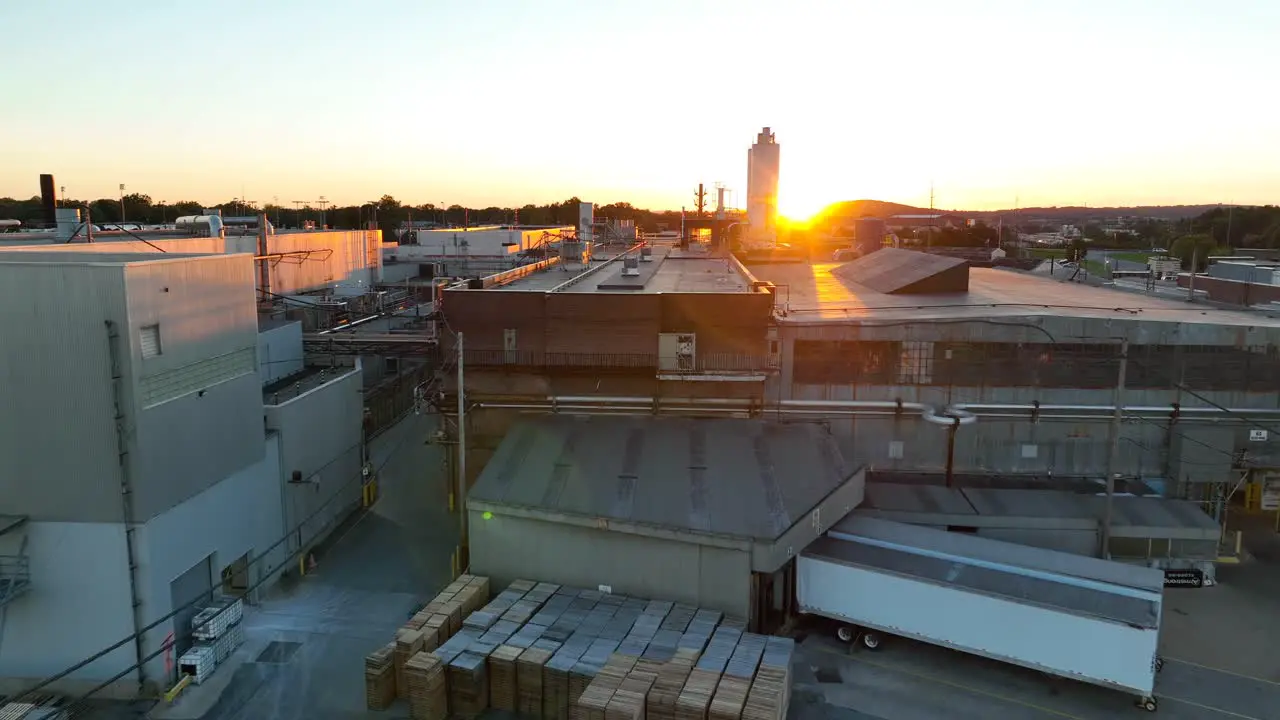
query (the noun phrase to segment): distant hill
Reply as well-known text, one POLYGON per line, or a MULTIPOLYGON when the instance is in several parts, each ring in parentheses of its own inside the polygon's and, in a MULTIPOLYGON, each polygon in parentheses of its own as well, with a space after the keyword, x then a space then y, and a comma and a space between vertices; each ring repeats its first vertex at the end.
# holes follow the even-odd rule
POLYGON ((1088 220, 1103 220, 1128 216, 1132 216, 1173 220, 1196 217, 1210 210, 1226 206, 1219 204, 1164 206, 1098 207, 1067 206, 1063 207, 1035 207, 986 211, 955 210, 938 208, 933 210, 897 203, 868 199, 834 202, 815 217, 820 220, 833 217, 852 218, 867 216, 883 218, 901 214, 924 214, 928 213, 953 214, 975 219, 1006 217, 1016 214, 1021 218, 1067 223, 1076 223, 1088 220))
POLYGON ((980 218, 1016 215, 1029 219, 1033 218, 1068 223, 1090 220, 1102 220, 1130 216, 1175 220, 1196 217, 1208 211, 1226 206, 1219 204, 1200 205, 1152 206, 1112 207, 1084 207, 1076 206, 1054 207, 1035 207, 989 211, 954 211, 967 217, 980 218))
POLYGON ((844 201, 831 204, 818 214, 817 218, 828 218, 832 217, 855 218, 866 216, 884 218, 901 214, 911 214, 928 213, 929 209, 923 209, 903 204, 877 200, 862 199, 860 200, 844 201))

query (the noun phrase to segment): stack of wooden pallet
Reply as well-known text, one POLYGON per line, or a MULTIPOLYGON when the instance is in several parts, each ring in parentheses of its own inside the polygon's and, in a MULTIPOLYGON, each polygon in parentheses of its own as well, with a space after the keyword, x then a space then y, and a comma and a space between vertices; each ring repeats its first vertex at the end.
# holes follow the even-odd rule
POLYGON ((371 710, 383 710, 390 706, 396 698, 396 677, 394 663, 395 643, 390 643, 365 657, 366 707, 371 710))
POLYGON ((411 717, 415 720, 445 720, 449 713, 444 666, 438 657, 426 652, 419 652, 410 658, 405 665, 404 674, 407 685, 405 693, 409 701, 411 717))
POLYGON ((675 653, 672 659, 663 665, 646 701, 646 720, 675 720, 675 712, 676 702, 699 655, 699 651, 691 648, 679 648, 675 653))
POLYGON ((517 688, 517 711, 523 715, 541 719, 543 710, 543 695, 542 678, 545 665, 552 655, 551 651, 535 647, 524 650, 516 662, 517 688))
POLYGON ((470 652, 463 652, 449 663, 447 677, 449 693, 449 708, 452 714, 464 718, 476 718, 488 708, 488 689, 487 662, 484 656, 470 652))
POLYGON ((577 713, 570 711, 570 720, 604 720, 608 706, 615 693, 635 665, 637 657, 614 653, 593 680, 589 683, 576 704, 577 713))
POLYGON ((726 666, 715 695, 708 709, 708 720, 740 720, 756 671, 766 645, 766 636, 744 633, 740 637, 726 666))
POLYGON ((607 705, 605 716, 606 720, 642 720, 645 715, 647 696, 657 677, 657 673, 648 668, 642 668, 638 664, 621 683, 607 705))
POLYGON ((742 713, 743 720, 785 720, 789 707, 791 677, 791 661, 794 650, 794 641, 788 638, 771 637, 766 640, 765 650, 742 713))
POLYGON ((405 664, 411 657, 424 649, 422 631, 408 628, 401 628, 395 634, 394 667, 395 684, 397 691, 397 697, 405 697, 405 683, 404 672, 405 664))
POLYGON ((708 708, 720 679, 720 672, 695 668, 689 673, 675 704, 675 720, 706 720, 708 708))
POLYGON ((493 708, 515 712, 517 709, 517 674, 516 661, 523 651, 519 648, 507 645, 501 645, 488 656, 490 704, 493 708))

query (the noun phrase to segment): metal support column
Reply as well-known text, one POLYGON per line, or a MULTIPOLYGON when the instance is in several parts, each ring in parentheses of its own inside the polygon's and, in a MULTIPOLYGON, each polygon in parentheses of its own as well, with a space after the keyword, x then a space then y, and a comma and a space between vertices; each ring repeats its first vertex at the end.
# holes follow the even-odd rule
POLYGON ((1112 530, 1116 469, 1123 411, 1129 346, 1129 340, 1126 338, 1121 341, 1117 383, 1113 405, 1113 413, 1110 427, 1108 455, 1106 465, 1106 492, 1103 521, 1101 531, 1101 558, 1110 559, 1110 543, 1112 530))
POLYGON ((146 656, 143 635, 140 630, 146 625, 143 615, 143 605, 139 590, 140 583, 137 550, 136 527, 134 519, 132 470, 128 447, 129 430, 123 387, 124 381, 121 344, 122 340, 116 323, 108 320, 106 324, 111 371, 114 412, 114 422, 117 438, 118 458, 121 498, 122 523, 125 535, 134 635, 134 646, 137 665, 136 674, 139 696, 146 691, 147 679, 144 660, 146 656))

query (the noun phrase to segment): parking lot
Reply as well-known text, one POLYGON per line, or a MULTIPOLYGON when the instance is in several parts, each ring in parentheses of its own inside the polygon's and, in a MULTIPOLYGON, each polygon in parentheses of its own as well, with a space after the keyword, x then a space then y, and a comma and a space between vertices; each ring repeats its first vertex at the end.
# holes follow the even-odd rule
MULTIPOLYGON (((1105 720, 1148 716, 1126 693, 1079 683, 903 639, 890 638, 875 652, 845 646, 828 633, 800 633, 790 719, 891 720, 973 719, 1044 720, 1055 718, 1105 720)), ((1176 720, 1274 720, 1280 717, 1280 652, 1277 647, 1276 609, 1280 609, 1280 583, 1275 566, 1257 562, 1221 571, 1219 586, 1197 590, 1172 590, 1166 593, 1162 648, 1166 662, 1155 691, 1161 705, 1154 717, 1176 720)))

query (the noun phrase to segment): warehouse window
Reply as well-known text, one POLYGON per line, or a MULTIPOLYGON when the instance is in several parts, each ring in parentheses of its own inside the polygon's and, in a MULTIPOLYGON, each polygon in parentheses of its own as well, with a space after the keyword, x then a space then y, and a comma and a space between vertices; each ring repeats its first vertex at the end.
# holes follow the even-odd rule
POLYGON ((158 324, 153 324, 140 327, 140 338, 141 354, 143 358, 150 358, 162 355, 159 326, 158 324))
POLYGON ((899 344, 891 342, 835 341, 820 341, 798 340, 795 344, 793 365, 794 369, 794 382, 820 384, 892 384, 896 379, 896 368, 899 357, 899 344))

